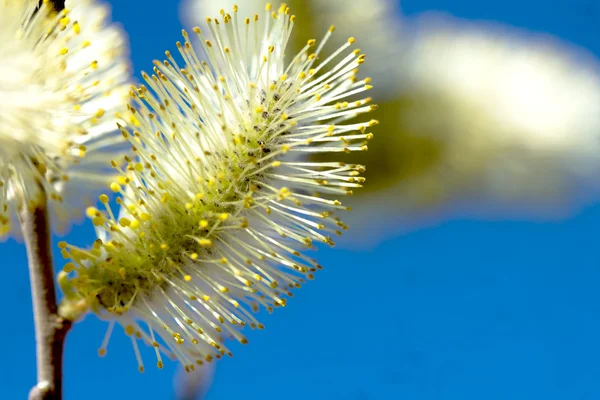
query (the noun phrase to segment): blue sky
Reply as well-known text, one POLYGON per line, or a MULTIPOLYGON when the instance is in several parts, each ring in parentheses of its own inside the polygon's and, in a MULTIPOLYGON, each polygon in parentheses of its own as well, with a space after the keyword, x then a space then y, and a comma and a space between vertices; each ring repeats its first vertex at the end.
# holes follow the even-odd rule
MULTIPOLYGON (((364 253, 341 249, 322 249, 317 256, 325 267, 315 281, 303 287, 285 309, 261 318, 268 329, 249 333, 249 346, 232 345, 235 357, 220 363, 209 399, 337 399, 352 400, 393 399, 440 400, 549 399, 587 400, 600 398, 600 297, 600 266, 597 242, 600 235, 600 205, 587 208, 566 221, 547 223, 505 221, 483 222, 456 219, 391 239, 364 253)), ((172 399, 174 364, 170 362, 162 372, 149 367, 144 374, 138 373, 130 340, 120 333, 113 336, 106 358, 95 355, 107 326, 90 315, 72 331, 67 341, 65 390, 67 399, 172 399)), ((425 10, 443 10, 460 17, 503 22, 523 28, 548 32, 600 55, 600 1, 530 1, 404 0, 403 10, 408 16, 425 10)), ((0 293, 5 313, 0 338, 4 344, 0 391, 5 399, 23 398, 35 380, 32 315, 24 248, 12 240, 1 245, 7 286, 0 293)), ((179 40, 180 26, 175 1, 113 1, 114 19, 122 23, 131 37, 134 70, 151 69, 151 63, 179 40)), ((94 239, 90 223, 74 228, 67 240, 83 244, 94 239)))

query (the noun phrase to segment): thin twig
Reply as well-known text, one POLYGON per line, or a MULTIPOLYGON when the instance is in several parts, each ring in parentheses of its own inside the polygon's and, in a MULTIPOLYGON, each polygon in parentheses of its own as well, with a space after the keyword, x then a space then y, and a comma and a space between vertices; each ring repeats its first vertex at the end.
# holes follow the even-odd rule
POLYGON ((71 327, 71 321, 65 320, 58 315, 52 258, 49 221, 46 196, 42 189, 42 198, 35 208, 31 208, 26 204, 21 207, 20 220, 27 251, 32 295, 35 329, 37 368, 37 385, 30 391, 29 400, 62 400, 62 368, 64 341, 67 333, 71 327))

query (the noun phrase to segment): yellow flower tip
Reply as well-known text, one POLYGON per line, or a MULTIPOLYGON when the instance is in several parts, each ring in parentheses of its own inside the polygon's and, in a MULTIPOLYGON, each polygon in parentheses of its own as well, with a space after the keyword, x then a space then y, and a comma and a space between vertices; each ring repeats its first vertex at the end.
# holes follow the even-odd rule
POLYGON ((102 226, 104 223, 105 219, 101 216, 97 216, 92 218, 92 222, 94 226, 102 226))
POLYGON ((201 238, 203 239, 199 239, 198 242, 202 247, 209 247, 213 245, 213 243, 211 239, 201 238))
POLYGON ((99 349, 98 350, 98 355, 99 357, 103 357, 105 356, 107 351, 106 350, 105 348, 101 348, 99 349))
POLYGON ((229 218, 229 214, 227 213, 221 213, 218 218, 220 219, 218 220, 224 221, 228 219, 229 218))
POLYGON ((61 252, 61 256, 65 259, 70 259, 71 257, 70 253, 65 249, 62 249, 61 252))
POLYGON ((186 282, 190 282, 192 279, 193 278, 189 275, 185 275, 184 278, 184 279, 186 282))
POLYGON ((99 196, 99 199, 101 203, 106 204, 109 202, 109 199, 107 195, 103 194, 99 196))
POLYGON ((116 193, 121 191, 121 186, 116 182, 112 182, 110 185, 110 189, 114 192, 116 193))
POLYGON ((140 219, 143 221, 149 221, 151 219, 151 215, 147 213, 144 213, 140 214, 140 219))
POLYGON ((73 271, 74 271, 75 268, 74 263, 70 262, 68 263, 66 263, 63 267, 63 271, 68 274, 69 273, 73 271))
POLYGON ((356 41, 354 37, 350 37, 349 39, 348 37, 348 43, 351 44, 355 43, 355 41, 356 41))
POLYGON ((131 226, 132 222, 132 221, 125 217, 123 217, 119 219, 119 224, 123 227, 127 227, 131 226))

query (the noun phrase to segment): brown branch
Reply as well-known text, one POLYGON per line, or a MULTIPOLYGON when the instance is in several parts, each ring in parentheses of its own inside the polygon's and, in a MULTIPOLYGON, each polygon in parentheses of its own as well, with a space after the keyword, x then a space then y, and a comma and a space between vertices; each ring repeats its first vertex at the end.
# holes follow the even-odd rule
POLYGON ((32 295, 35 329, 37 368, 37 385, 30 391, 29 400, 62 400, 62 368, 64 341, 67 333, 71 327, 71 321, 65 320, 58 315, 52 258, 50 228, 45 192, 40 188, 42 192, 42 198, 35 208, 31 208, 26 204, 22 206, 20 214, 21 226, 27 250, 32 295))

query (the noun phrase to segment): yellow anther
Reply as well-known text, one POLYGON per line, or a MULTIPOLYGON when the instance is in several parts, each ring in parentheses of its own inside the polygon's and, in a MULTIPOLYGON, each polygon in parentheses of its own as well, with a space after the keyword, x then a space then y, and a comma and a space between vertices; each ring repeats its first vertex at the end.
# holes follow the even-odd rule
POLYGON ((110 185, 110 189, 114 192, 116 193, 121 191, 121 186, 116 182, 112 182, 110 185))
POLYGON ((99 199, 101 203, 106 204, 108 203, 109 199, 107 195, 103 194, 99 196, 99 199))
POLYGON ((212 240, 203 238, 198 240, 198 244, 203 247, 208 247, 212 246, 213 243, 212 240))
POLYGON ((147 213, 143 213, 140 215, 140 219, 143 221, 147 221, 151 219, 151 215, 147 213))
POLYGON ((220 219, 218 220, 224 221, 228 219, 230 215, 227 213, 221 213, 218 218, 220 219))

